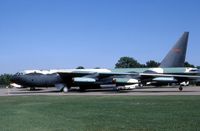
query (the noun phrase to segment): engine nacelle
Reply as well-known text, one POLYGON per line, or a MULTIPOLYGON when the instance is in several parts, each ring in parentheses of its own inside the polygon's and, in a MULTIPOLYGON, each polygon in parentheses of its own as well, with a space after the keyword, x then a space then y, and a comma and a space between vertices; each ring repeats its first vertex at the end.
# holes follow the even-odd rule
POLYGON ((76 77, 72 79, 74 83, 95 83, 97 81, 93 78, 89 78, 81 77, 76 77))
POLYGON ((131 90, 135 89, 140 85, 138 84, 132 84, 134 85, 130 85, 120 86, 116 88, 119 90, 131 90))
POLYGON ((162 82, 177 82, 177 80, 173 77, 157 77, 155 78, 151 81, 162 82))
POLYGON ((184 86, 188 86, 189 85, 189 81, 184 82, 180 83, 180 85, 184 86))
POLYGON ((114 78, 113 81, 113 83, 118 84, 137 84, 140 82, 136 79, 124 78, 114 78))

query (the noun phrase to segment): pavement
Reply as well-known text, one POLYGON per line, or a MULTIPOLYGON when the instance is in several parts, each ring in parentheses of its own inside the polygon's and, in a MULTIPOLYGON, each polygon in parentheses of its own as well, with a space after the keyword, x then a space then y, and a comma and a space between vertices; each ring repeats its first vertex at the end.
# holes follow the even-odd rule
POLYGON ((113 95, 113 96, 117 95, 128 96, 126 95, 141 96, 157 96, 176 95, 200 95, 200 87, 192 86, 188 86, 183 88, 183 91, 179 91, 178 88, 166 87, 152 88, 148 87, 141 89, 127 90, 119 91, 115 91, 111 89, 99 89, 87 90, 84 92, 79 92, 79 91, 75 89, 71 90, 67 93, 60 92, 55 88, 39 88, 34 91, 30 91, 29 88, 1 88, 0 91, 0 96, 22 96, 35 95, 50 96, 69 95, 79 95, 94 96, 109 95, 113 95))

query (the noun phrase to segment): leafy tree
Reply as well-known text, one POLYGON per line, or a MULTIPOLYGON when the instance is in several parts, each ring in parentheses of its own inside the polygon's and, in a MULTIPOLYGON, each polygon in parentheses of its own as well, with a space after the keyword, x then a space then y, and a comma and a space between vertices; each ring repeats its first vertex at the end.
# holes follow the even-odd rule
POLYGON ((84 67, 83 66, 79 66, 75 69, 84 69, 84 67))
POLYGON ((140 64, 140 68, 146 68, 146 65, 144 64, 140 64))
POLYGON ((4 75, 0 75, 0 85, 9 85, 11 83, 11 79, 12 75, 8 74, 2 74, 4 75))
MULTIPOLYGON (((134 58, 125 56, 126 57, 121 57, 115 65, 115 68, 138 68, 143 67, 141 68, 148 67, 157 67, 161 64, 160 63, 153 60, 150 60, 145 63, 147 64, 141 64, 136 60, 134 58)), ((184 64, 184 67, 190 67, 194 68, 195 66, 186 61, 184 64)), ((200 66, 197 66, 198 69, 200 69, 200 66)))
POLYGON ((161 64, 160 63, 153 60, 148 61, 146 63, 146 67, 157 67, 161 64))
POLYGON ((131 57, 121 57, 118 61, 115 66, 115 68, 136 68, 141 67, 141 65, 138 61, 131 57))
POLYGON ((186 61, 184 64, 184 67, 193 67, 191 68, 196 67, 194 65, 189 63, 189 62, 186 61))

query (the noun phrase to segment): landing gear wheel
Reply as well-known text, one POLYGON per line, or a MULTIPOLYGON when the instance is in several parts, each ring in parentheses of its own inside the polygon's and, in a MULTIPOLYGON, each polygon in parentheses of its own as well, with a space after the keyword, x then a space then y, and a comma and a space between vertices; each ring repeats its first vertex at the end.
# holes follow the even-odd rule
POLYGON ((143 83, 142 85, 140 82, 139 87, 143 87, 143 83))
POLYGON ((68 87, 64 87, 63 90, 64 93, 67 93, 69 91, 68 87))
POLYGON ((183 87, 181 85, 179 88, 179 91, 182 91, 183 89, 183 87))

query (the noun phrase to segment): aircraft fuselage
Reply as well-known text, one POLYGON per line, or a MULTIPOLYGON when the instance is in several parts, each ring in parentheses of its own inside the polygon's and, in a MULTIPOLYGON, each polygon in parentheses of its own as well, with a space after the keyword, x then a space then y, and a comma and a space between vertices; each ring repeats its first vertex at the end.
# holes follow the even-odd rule
POLYGON ((32 73, 30 74, 25 74, 23 75, 15 74, 12 79, 13 82, 23 86, 24 87, 54 87, 56 83, 57 84, 62 83, 62 79, 60 77, 57 73, 49 74, 32 73))

